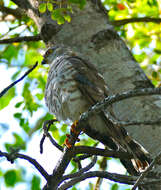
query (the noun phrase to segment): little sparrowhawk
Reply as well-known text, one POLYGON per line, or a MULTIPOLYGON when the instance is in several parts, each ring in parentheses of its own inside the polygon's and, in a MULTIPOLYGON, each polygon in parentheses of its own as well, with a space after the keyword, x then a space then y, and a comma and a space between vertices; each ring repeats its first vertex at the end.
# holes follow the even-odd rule
MULTIPOLYGON (((78 56, 74 53, 69 48, 62 46, 55 46, 48 49, 45 54, 43 59, 42 64, 49 64, 50 66, 45 92, 45 101, 50 113, 54 114, 58 120, 63 121, 69 119, 74 122, 75 120, 79 120, 80 114, 86 111, 93 105, 107 97, 109 93, 103 77, 97 70, 94 65, 78 56)), ((101 142, 108 147, 113 150, 117 150, 119 146, 123 150, 132 154, 134 158, 132 162, 134 166, 137 171, 143 171, 148 165, 149 160, 147 151, 138 143, 130 137, 124 128, 116 126, 108 119, 107 112, 104 110, 99 113, 92 116, 88 119, 88 123, 84 131, 88 136, 101 142)))

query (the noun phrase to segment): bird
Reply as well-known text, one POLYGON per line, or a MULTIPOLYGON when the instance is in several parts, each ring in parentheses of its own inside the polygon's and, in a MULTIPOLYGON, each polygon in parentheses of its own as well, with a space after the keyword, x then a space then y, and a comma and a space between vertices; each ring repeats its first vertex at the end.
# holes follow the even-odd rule
MULTIPOLYGON (((86 112, 89 108, 105 98, 109 96, 109 91, 108 86, 105 82, 103 76, 92 63, 76 53, 70 48, 63 45, 56 45, 48 48, 43 57, 42 64, 49 64, 49 69, 47 81, 45 89, 45 101, 50 113, 55 115, 59 121, 64 121, 69 120, 73 122, 79 120, 81 113, 86 112)), ((149 157, 149 153, 139 143, 129 136, 126 130, 122 127, 116 126, 109 118, 110 110, 103 110, 98 113, 91 116, 88 120, 85 129, 83 130, 85 134, 94 139, 100 142, 110 149, 116 151, 119 149, 129 153, 133 155, 133 159, 130 161, 135 169, 136 172, 143 172, 149 165, 150 161, 149 157)), ((125 163, 124 159, 122 163, 125 163)))

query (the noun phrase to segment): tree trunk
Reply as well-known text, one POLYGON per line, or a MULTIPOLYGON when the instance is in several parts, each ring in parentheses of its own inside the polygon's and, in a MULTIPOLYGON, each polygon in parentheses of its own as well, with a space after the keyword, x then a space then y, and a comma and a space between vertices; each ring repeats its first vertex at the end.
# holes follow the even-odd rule
MULTIPOLYGON (((57 25, 55 21, 51 20, 49 12, 41 14, 37 11, 38 5, 40 1, 32 0, 29 1, 25 0, 15 0, 13 1, 19 5, 19 7, 24 9, 30 18, 32 18, 37 26, 46 45, 57 44, 63 44, 72 48, 72 50, 78 53, 82 58, 87 60, 96 65, 99 70, 103 75, 111 93, 114 94, 126 91, 132 89, 148 87, 152 87, 151 83, 134 59, 125 44, 120 38, 114 30, 112 25, 110 23, 106 14, 98 0, 88 0, 85 7, 82 11, 76 7, 73 8, 74 14, 73 13, 71 23, 66 23, 63 25, 57 25)), ((160 96, 145 96, 143 97, 133 98, 119 102, 113 105, 116 117, 120 120, 138 120, 136 121, 154 120, 160 117, 161 111, 160 96)), ((134 139, 135 139, 147 149, 153 157, 161 150, 161 128, 159 125, 147 126, 132 126, 126 127, 126 129, 134 139)), ((161 168, 157 165, 152 175, 156 178, 160 176, 161 168)), ((145 190, 157 190, 161 189, 161 186, 154 185, 151 187, 146 187, 145 190)))

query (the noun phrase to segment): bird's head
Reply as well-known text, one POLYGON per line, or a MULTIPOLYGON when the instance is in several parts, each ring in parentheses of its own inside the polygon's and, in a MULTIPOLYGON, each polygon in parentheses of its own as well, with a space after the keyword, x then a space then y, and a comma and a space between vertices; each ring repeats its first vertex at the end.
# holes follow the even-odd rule
POLYGON ((48 48, 43 57, 44 57, 44 58, 41 63, 42 64, 48 64, 52 63, 55 58, 63 54, 64 53, 64 49, 66 49, 62 46, 54 46, 49 48, 48 48))

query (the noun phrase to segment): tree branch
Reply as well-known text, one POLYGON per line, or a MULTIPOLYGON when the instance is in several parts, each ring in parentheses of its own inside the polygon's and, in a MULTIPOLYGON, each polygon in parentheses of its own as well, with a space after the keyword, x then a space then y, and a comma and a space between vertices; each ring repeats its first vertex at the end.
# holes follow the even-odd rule
POLYGON ((61 181, 61 179, 65 171, 71 160, 73 156, 73 150, 74 149, 70 148, 71 149, 65 148, 64 152, 62 156, 59 160, 55 168, 54 169, 53 173, 50 179, 50 181, 48 181, 47 185, 42 189, 46 190, 57 189, 57 188, 61 181))
POLYGON ((154 125, 161 124, 161 118, 159 118, 155 120, 140 121, 120 121, 113 117, 112 115, 108 114, 108 119, 112 121, 112 123, 120 127, 124 127, 132 125, 154 125))
POLYGON ((90 116, 94 114, 98 114, 101 110, 103 110, 108 106, 116 102, 122 101, 122 100, 134 97, 153 95, 161 95, 161 88, 145 88, 141 89, 131 90, 118 94, 112 95, 107 97, 103 100, 100 102, 99 102, 90 108, 89 109, 87 112, 83 113, 80 117, 80 118, 79 122, 80 120, 83 124, 83 121, 86 121, 90 116))
POLYGON ((33 70, 37 67, 38 63, 37 61, 34 66, 26 72, 25 73, 22 77, 12 83, 1 92, 0 93, 0 98, 11 88, 15 85, 22 80, 31 72, 33 71, 31 70, 33 70))
POLYGON ((41 40, 41 36, 39 34, 35 36, 29 36, 17 37, 13 38, 5 39, 0 40, 0 44, 9 43, 20 42, 27 41, 25 42, 33 41, 37 41, 41 40))
POLYGON ((94 156, 86 153, 83 155, 81 155, 73 158, 74 163, 75 162, 78 162, 86 159, 87 158, 92 157, 90 156, 94 156))
POLYGON ((41 165, 34 159, 26 155, 14 152, 9 153, 1 152, 0 150, 0 157, 6 157, 9 162, 10 160, 12 164, 13 162, 16 158, 20 158, 26 160, 30 163, 35 166, 36 169, 40 172, 43 177, 47 180, 49 179, 49 175, 41 165))
MULTIPOLYGON (((77 183, 87 179, 90 178, 96 177, 103 178, 116 182, 131 185, 133 185, 137 179, 137 177, 135 176, 131 176, 123 175, 115 173, 111 173, 104 171, 91 171, 89 172, 83 173, 82 175, 71 180, 61 185, 58 189, 59 190, 65 190, 71 187, 77 183)), ((140 185, 142 186, 146 186, 155 184, 161 184, 161 180, 159 179, 160 180, 146 178, 144 181, 142 181, 140 185)))
POLYGON ((111 21, 111 23, 115 26, 119 26, 131 23, 140 22, 150 22, 159 23, 157 24, 161 23, 161 18, 154 18, 146 17, 143 17, 139 18, 130 18, 119 20, 111 21))
POLYGON ((101 156, 110 157, 124 159, 129 159, 133 158, 133 155, 131 155, 128 153, 121 151, 116 151, 104 149, 92 147, 84 146, 76 146, 74 147, 73 148, 73 153, 76 154, 83 154, 88 152, 88 154, 93 155, 101 156))
POLYGON ((70 140, 69 138, 71 146, 70 148, 66 147, 65 146, 64 151, 56 166, 53 171, 53 173, 50 179, 46 185, 43 189, 46 190, 54 189, 55 190, 59 185, 61 181, 61 179, 72 158, 75 156, 73 149, 74 149, 74 145, 78 138, 78 136, 80 133, 82 129, 83 124, 85 124, 84 120, 83 122, 79 122, 78 125, 75 126, 75 131, 76 129, 77 133, 72 133, 72 131, 70 131, 71 133, 70 140))
POLYGON ((21 9, 23 10, 21 11, 25 11, 27 15, 31 18, 32 18, 31 15, 32 14, 31 11, 31 10, 32 10, 34 14, 39 15, 39 10, 38 12, 37 8, 36 8, 32 5, 36 2, 35 1, 23 0, 11 0, 21 9), (30 3, 33 2, 33 4, 30 3), (30 11, 28 11, 29 9, 30 11))
POLYGON ((45 140, 46 137, 48 137, 51 143, 57 148, 61 151, 63 152, 63 147, 58 144, 52 137, 48 131, 50 127, 54 122, 59 121, 55 119, 51 119, 53 120, 47 120, 43 123, 43 127, 44 133, 42 138, 40 142, 40 152, 42 155, 43 151, 43 144, 45 140))
POLYGON ((13 2, 18 6, 23 9, 27 10, 28 7, 32 7, 31 6, 28 0, 12 0, 12 2, 13 2))
POLYGON ((18 19, 21 19, 23 15, 19 8, 13 9, 3 6, 0 6, 0 11, 6 14, 7 15, 11 14, 12 15, 18 19))
POLYGON ((95 155, 93 159, 92 161, 93 162, 91 162, 85 167, 81 169, 77 172, 63 176, 61 180, 63 181, 68 179, 77 177, 91 169, 96 163, 97 159, 97 158, 95 155))
POLYGON ((117 182, 131 185, 134 184, 137 178, 138 177, 133 176, 121 175, 122 174, 111 173, 103 171, 90 171, 92 172, 87 172, 82 174, 82 175, 71 180, 62 185, 57 189, 60 190, 64 190, 71 187, 77 183, 82 181, 88 178, 98 177, 103 178, 105 178, 115 182, 117 182))

